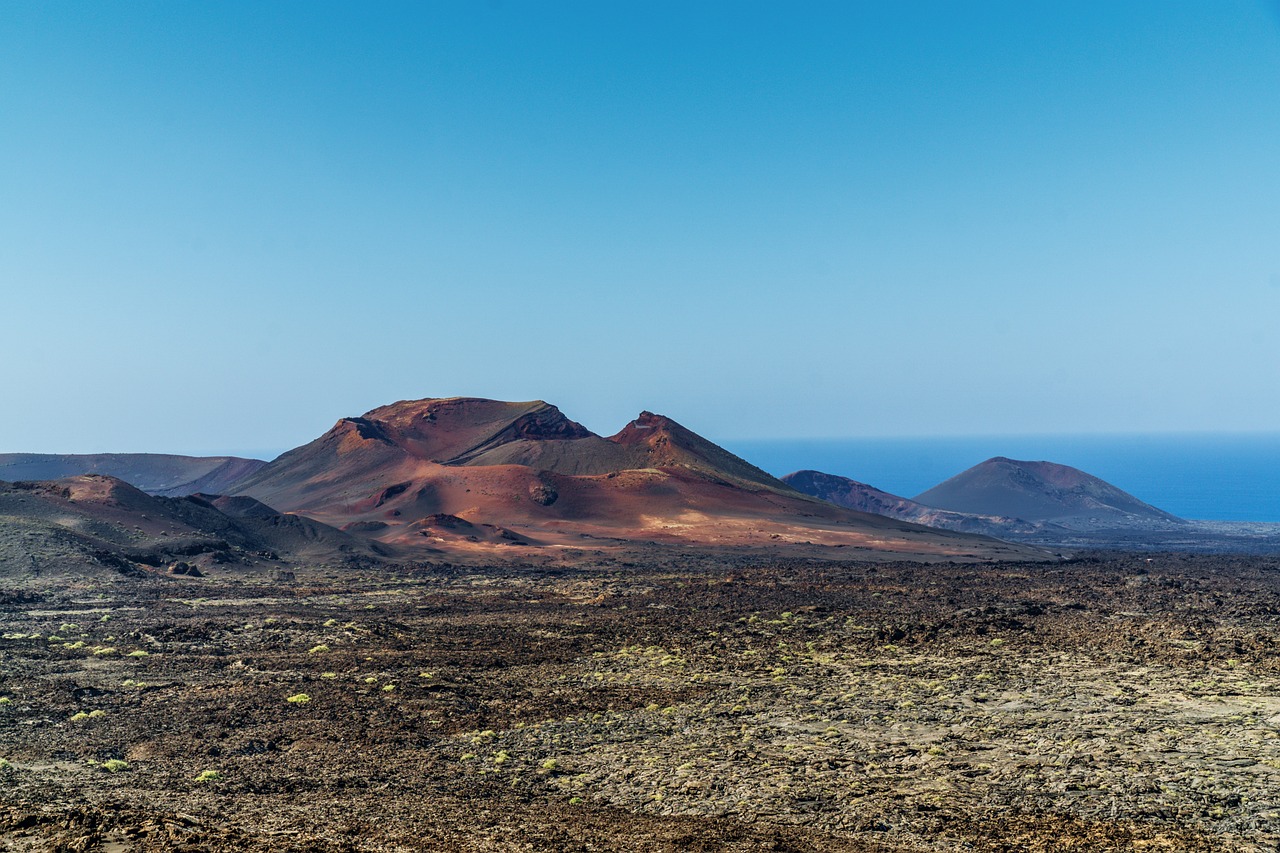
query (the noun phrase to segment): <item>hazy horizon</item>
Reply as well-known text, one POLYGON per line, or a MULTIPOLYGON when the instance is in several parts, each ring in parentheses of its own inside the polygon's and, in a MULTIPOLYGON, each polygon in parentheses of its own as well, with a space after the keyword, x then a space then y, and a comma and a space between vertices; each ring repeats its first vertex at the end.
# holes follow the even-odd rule
MULTIPOLYGON (((1009 433, 963 433, 941 434, 916 433, 849 435, 726 436, 704 432, 676 417, 670 417, 715 443, 727 447, 761 445, 833 445, 862 442, 1009 442, 1024 445, 1040 441, 1048 443, 1076 440, 1124 441, 1129 440, 1257 440, 1280 439, 1280 430, 1244 430, 1073 432, 1009 433)), ((324 434, 339 418, 335 418, 322 429, 291 444, 274 447, 250 447, 213 444, 206 446, 168 445, 119 447, 91 445, 88 449, 0 447, 0 454, 11 453, 45 455, 137 454, 142 453, 193 456, 232 456, 270 461, 280 455, 310 442, 324 434)), ((630 419, 601 429, 589 423, 582 424, 596 434, 609 436, 621 429, 630 419)))
MULTIPOLYGON (((1273 487, 1280 474, 1280 432, 1262 433, 1062 434, 983 436, 873 436, 853 437, 742 439, 705 436, 777 477, 807 468, 864 482, 889 493, 910 498, 993 456, 1065 464, 1095 475, 1148 503, 1185 518, 1227 521, 1280 522, 1280 495, 1273 487)), ((270 461, 289 449, 216 449, 209 451, 182 449, 170 452, 196 456, 240 456, 270 461)), ((53 454, 57 451, 24 451, 53 454)))
POLYGON ((594 430, 610 434, 644 408, 666 414, 709 437, 1239 432, 1280 430, 1280 157, 1280 15, 1274 2, 1216 3, 658 3, 318 4, 12 3, 0 7, 0 259, 6 280, 0 375, 9 417, 0 422, 0 452, 69 452, 290 447, 319 435, 336 420, 399 399, 454 395, 547 400, 594 430))

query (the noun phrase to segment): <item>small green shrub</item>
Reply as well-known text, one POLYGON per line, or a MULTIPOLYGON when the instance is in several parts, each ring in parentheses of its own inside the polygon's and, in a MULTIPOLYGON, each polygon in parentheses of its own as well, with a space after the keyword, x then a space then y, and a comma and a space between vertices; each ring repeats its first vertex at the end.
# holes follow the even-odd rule
POLYGON ((0 696, 0 705, 9 704, 13 701, 9 697, 5 696, 0 696))
POLYGON ((117 759, 110 759, 104 762, 100 765, 106 770, 113 773, 128 769, 127 762, 117 759))
POLYGON ((285 698, 287 702, 295 704, 305 704, 311 702, 311 698, 308 694, 300 693, 285 698))
POLYGON ((381 688, 383 692, 392 692, 396 690, 396 684, 387 684, 381 688))
POLYGON ((324 672, 320 674, 320 678, 328 680, 335 679, 337 678, 337 672, 324 672))
POLYGON ((133 658, 141 658, 148 657, 150 653, 144 650, 136 650, 129 652, 126 656, 133 658))
POLYGON ((106 711, 100 709, 96 709, 88 713, 89 719, 98 719, 106 716, 106 711))
POLYGON ((330 647, 326 644, 318 644, 308 649, 308 654, 316 654, 328 652, 330 651, 330 647))
POLYGON ((195 777, 195 781, 200 782, 206 782, 215 781, 221 779, 222 775, 218 770, 207 769, 202 771, 195 777))
POLYGON ((81 711, 76 713, 70 717, 70 721, 76 722, 83 721, 89 719, 89 714, 85 712, 81 711))

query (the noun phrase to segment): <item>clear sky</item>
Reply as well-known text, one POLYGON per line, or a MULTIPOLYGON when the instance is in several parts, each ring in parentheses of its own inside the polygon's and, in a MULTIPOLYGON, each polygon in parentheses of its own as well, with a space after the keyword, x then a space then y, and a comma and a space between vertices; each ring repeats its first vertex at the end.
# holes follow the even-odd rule
POLYGON ((714 439, 1280 429, 1280 9, 1262 0, 1122 2, 516 2, 12 2, 0 7, 0 451, 267 451, 303 443, 344 417, 396 399, 460 395, 549 400, 594 430, 611 434, 643 408, 663 412, 714 439))

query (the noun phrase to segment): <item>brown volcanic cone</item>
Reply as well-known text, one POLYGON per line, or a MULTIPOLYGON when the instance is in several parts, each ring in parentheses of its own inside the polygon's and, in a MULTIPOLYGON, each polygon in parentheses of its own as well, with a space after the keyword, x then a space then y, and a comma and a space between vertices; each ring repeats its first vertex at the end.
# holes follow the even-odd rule
POLYGON ((714 475, 747 487, 761 486, 789 495, 796 490, 762 470, 685 428, 669 418, 645 411, 609 440, 624 447, 631 448, 648 467, 679 467, 714 475))
POLYGON ((1072 467, 1045 461, 1021 461, 997 456, 971 468, 915 497, 915 502, 956 512, 1018 517, 1031 521, 1046 521, 1072 528, 1175 526, 1184 524, 1183 520, 1152 506, 1098 478, 1072 467))
MULTIPOLYGON (((613 437, 599 437, 543 401, 515 403, 469 398, 404 401, 375 409, 358 418, 344 418, 317 440, 287 453, 234 486, 234 492, 390 543, 422 546, 449 540, 437 520, 446 516, 499 531, 501 543, 594 546, 605 540, 743 546, 798 542, 950 556, 985 554, 996 543, 928 530, 890 519, 847 511, 806 496, 669 419, 646 412, 613 437)), ((494 537, 469 534, 477 551, 495 542, 494 537)))

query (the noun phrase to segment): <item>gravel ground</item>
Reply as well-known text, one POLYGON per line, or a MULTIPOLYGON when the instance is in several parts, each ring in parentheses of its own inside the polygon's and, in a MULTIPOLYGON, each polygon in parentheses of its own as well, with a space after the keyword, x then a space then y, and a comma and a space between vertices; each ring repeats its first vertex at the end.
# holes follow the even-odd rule
POLYGON ((810 563, 721 565, 703 560, 558 569, 446 569, 274 582, 231 571, 202 578, 0 586, 0 850, 848 850, 852 851, 1275 850, 1280 846, 1280 565, 1275 560, 1183 555, 1098 556, 1064 563, 999 565, 810 563))

